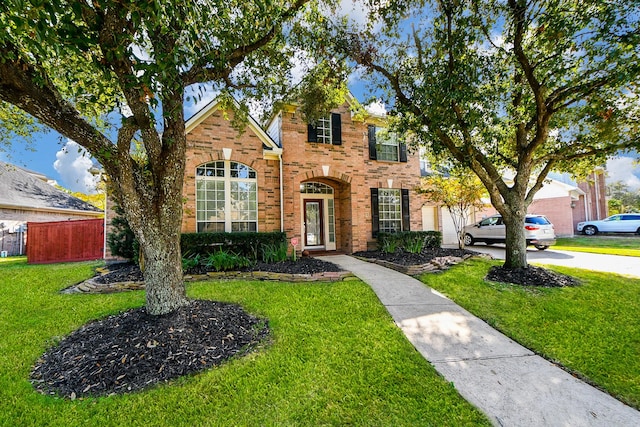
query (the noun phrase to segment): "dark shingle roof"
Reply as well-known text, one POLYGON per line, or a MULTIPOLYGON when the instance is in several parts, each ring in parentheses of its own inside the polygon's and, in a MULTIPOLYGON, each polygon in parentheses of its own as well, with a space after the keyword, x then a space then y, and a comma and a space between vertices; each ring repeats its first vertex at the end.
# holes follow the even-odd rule
POLYGON ((80 211, 101 212, 99 209, 90 204, 70 195, 39 179, 24 170, 12 165, 0 161, 0 205, 29 208, 30 209, 63 209, 80 211))

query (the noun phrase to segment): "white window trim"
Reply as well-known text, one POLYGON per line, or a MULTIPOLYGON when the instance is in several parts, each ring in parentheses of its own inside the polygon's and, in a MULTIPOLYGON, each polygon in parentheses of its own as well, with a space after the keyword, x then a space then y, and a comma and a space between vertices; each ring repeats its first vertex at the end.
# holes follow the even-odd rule
MULTIPOLYGON (((258 186, 257 171, 247 165, 240 162, 228 160, 219 160, 202 164, 196 167, 196 184, 195 188, 196 210, 196 232, 198 232, 200 223, 207 223, 212 221, 202 221, 198 220, 198 191, 197 180, 225 182, 224 183, 224 232, 232 232, 233 222, 247 222, 251 223, 255 222, 256 228, 255 232, 259 232, 258 209, 258 186), (256 220, 244 221, 238 221, 233 219, 231 191, 231 182, 245 182, 255 184, 256 205, 255 212, 256 220), (203 176, 197 174, 197 169, 203 167, 208 163, 224 162, 224 177, 214 176, 203 176), (236 163, 245 167, 256 174, 256 178, 239 178, 231 177, 231 163, 236 163)), ((222 223, 223 221, 218 221, 218 223, 222 223)))

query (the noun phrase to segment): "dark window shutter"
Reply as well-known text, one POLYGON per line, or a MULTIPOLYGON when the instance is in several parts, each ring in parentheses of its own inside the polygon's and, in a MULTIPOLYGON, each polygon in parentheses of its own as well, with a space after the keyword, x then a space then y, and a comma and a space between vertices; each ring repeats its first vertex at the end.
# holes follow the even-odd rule
POLYGON ((408 161, 407 156, 407 147, 405 143, 400 143, 399 146, 399 161, 402 162, 406 162, 408 161))
POLYGON ((409 193, 409 189, 401 189, 402 201, 402 207, 401 205, 402 213, 402 227, 403 231, 410 231, 410 214, 409 193))
POLYGON ((372 236, 376 239, 379 229, 379 211, 378 192, 378 188, 371 188, 371 198, 372 220, 372 236))
POLYGON ((375 133, 376 127, 372 125, 368 125, 368 131, 369 153, 369 158, 373 160, 377 160, 376 141, 376 135, 375 133))
POLYGON ((341 132, 341 118, 340 114, 332 113, 331 116, 331 121, 332 143, 334 145, 342 145, 341 132))
POLYGON ((308 142, 317 142, 317 131, 316 127, 311 124, 308 124, 308 142))

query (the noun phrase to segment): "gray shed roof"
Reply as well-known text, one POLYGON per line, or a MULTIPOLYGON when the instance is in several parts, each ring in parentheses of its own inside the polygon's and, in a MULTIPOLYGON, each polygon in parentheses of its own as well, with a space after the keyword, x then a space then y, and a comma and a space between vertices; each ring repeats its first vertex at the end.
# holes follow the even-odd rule
POLYGON ((88 203, 70 195, 39 179, 28 172, 16 166, 0 162, 0 207, 9 207, 31 209, 40 209, 44 210, 53 209, 58 209, 88 212, 102 212, 101 210, 88 203))

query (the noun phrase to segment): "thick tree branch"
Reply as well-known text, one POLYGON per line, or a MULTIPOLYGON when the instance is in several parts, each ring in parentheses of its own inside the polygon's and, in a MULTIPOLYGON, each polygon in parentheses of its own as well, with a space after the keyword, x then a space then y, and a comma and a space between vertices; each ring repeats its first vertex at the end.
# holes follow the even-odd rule
POLYGON ((22 58, 17 47, 6 40, 0 48, 5 54, 5 60, 0 62, 0 99, 12 104, 32 115, 42 123, 54 129, 72 140, 80 142, 88 150, 106 167, 109 163, 109 158, 112 153, 113 146, 109 140, 84 119, 73 105, 64 99, 51 81, 43 77, 43 73, 33 65, 22 58))

